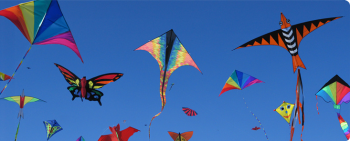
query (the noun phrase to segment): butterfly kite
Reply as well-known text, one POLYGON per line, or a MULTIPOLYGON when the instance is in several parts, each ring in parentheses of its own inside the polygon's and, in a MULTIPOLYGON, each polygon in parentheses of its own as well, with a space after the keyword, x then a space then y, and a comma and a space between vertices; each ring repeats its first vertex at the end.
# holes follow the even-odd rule
POLYGON ((279 29, 261 36, 254 39, 234 49, 238 49, 252 46, 265 45, 276 45, 282 47, 288 51, 292 57, 293 65, 293 72, 295 72, 298 67, 302 67, 302 68, 306 69, 298 54, 299 45, 303 38, 311 32, 323 25, 331 21, 341 18, 342 17, 336 17, 320 19, 301 23, 300 24, 292 25, 290 24, 290 20, 288 19, 281 13, 281 19, 280 23, 281 29, 279 29))
POLYGON ((81 136, 75 141, 85 141, 85 139, 81 136))
POLYGON ((5 81, 11 79, 11 76, 5 74, 1 72, 0 73, 0 81, 5 81))
POLYGON ((58 124, 56 120, 46 120, 48 121, 44 121, 45 126, 47 135, 47 140, 48 140, 55 134, 64 129, 58 124))
POLYGON ((259 130, 261 128, 259 127, 255 126, 257 127, 252 128, 252 130, 259 130))
MULTIPOLYGON (((244 73, 237 70, 235 70, 231 75, 227 81, 226 82, 223 89, 222 90, 219 96, 225 92, 230 90, 237 89, 241 90, 250 86, 257 83, 262 83, 264 82, 256 78, 244 73)), ((260 120, 250 111, 251 113, 257 120, 260 124, 261 128, 262 126, 260 120)), ((264 129, 264 128, 263 129, 264 131, 267 139, 268 141, 268 138, 264 129)), ((247 107, 248 109, 248 107, 245 101, 246 108, 247 107)), ((244 102, 245 100, 243 96, 244 102)))
POLYGON ((99 139, 98 141, 128 141, 129 138, 135 133, 139 131, 141 131, 132 127, 129 127, 121 131, 120 130, 120 125, 118 124, 119 125, 112 127, 114 128, 110 127, 109 128, 112 133, 113 134, 106 135, 102 135, 99 139))
POLYGON ((185 132, 181 134, 182 133, 177 133, 168 131, 169 135, 171 136, 174 141, 187 141, 192 137, 193 133, 193 131, 185 132))
POLYGON ((182 109, 187 116, 196 116, 197 114, 197 112, 189 108, 183 107, 182 108, 182 109))
POLYGON ((32 102, 46 102, 44 101, 34 97, 26 96, 25 97, 24 91, 23 89, 21 96, 14 96, 2 98, 0 100, 2 100, 2 99, 10 101, 15 102, 20 106, 20 112, 19 110, 18 117, 20 118, 19 121, 16 133, 15 140, 17 140, 17 136, 19 128, 21 118, 24 118, 23 109, 26 104, 32 102))
POLYGON ((72 100, 73 100, 77 97, 81 97, 81 101, 84 98, 90 101, 98 101, 98 103, 102 106, 101 102, 100 100, 103 95, 102 91, 95 90, 101 88, 105 85, 111 82, 113 82, 117 80, 124 75, 121 73, 110 73, 97 76, 88 80, 87 81, 85 76, 81 79, 67 69, 60 65, 55 63, 55 64, 63 75, 65 79, 71 86, 67 87, 67 88, 71 93, 73 97, 72 100))
POLYGON ((166 103, 166 96, 165 94, 169 78, 172 73, 178 68, 185 65, 189 65, 194 67, 200 71, 201 72, 195 63, 190 55, 184 47, 177 36, 172 29, 167 32, 152 40, 147 43, 136 49, 134 50, 144 50, 149 52, 157 61, 159 65, 160 71, 160 95, 162 103, 162 107, 160 112, 153 117, 149 125, 149 139, 150 137, 150 127, 152 122, 154 118, 160 115, 164 108, 166 103))
MULTIPOLYGON (((81 60, 83 62, 82 58, 75 42, 70 29, 62 13, 59 5, 57 0, 37 0, 20 4, 0 11, 0 16, 3 16, 10 20, 14 24, 15 24, 25 37, 30 43, 32 45, 60 44, 66 46, 74 51, 81 60)), ((18 69, 22 63, 27 54, 30 50, 32 46, 31 45, 26 53, 15 71, 12 76, 13 77, 18 69)), ((0 94, 2 93, 7 86, 6 85, 0 94)), ((11 78, 8 83, 10 83, 11 78)))
MULTIPOLYGON (((342 117, 340 114, 340 105, 343 103, 349 103, 350 101, 350 86, 341 78, 337 75, 336 75, 331 79, 320 89, 316 95, 316 100, 318 96, 322 98, 324 101, 328 103, 331 102, 333 103, 333 106, 337 114, 340 125, 347 139, 350 140, 350 132, 349 127, 347 123, 342 117)), ((317 109, 318 111, 318 106, 317 109)))

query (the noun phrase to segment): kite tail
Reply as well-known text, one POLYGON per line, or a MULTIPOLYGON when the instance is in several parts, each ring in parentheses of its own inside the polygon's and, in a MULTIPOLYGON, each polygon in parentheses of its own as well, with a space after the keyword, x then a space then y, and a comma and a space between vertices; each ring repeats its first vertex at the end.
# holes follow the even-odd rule
POLYGON ((318 103, 317 96, 316 94, 316 98, 317 102, 316 105, 318 114, 319 114, 318 107, 318 103))
MULTIPOLYGON (((268 141, 268 137, 265 130, 264 129, 260 121, 254 114, 254 113, 249 110, 254 117, 256 118, 263 130, 268 141)), ((245 100, 243 96, 243 98, 246 106, 248 109, 248 105, 247 105, 245 100)))
POLYGON ((350 139, 350 136, 349 127, 347 123, 342 117, 340 114, 341 113, 337 113, 338 119, 340 123, 340 125, 345 135, 348 140, 350 139))
POLYGON ((15 137, 15 141, 17 141, 17 137, 20 124, 20 122, 21 118, 20 117, 19 121, 16 133, 15 137))
POLYGON ((150 130, 151 124, 154 118, 160 115, 164 108, 163 106, 161 110, 161 111, 153 117, 152 117, 151 121, 149 125, 149 140, 150 138, 150 130))
POLYGON ((10 83, 18 69, 21 65, 23 61, 27 55, 28 53, 31 49, 32 45, 31 44, 30 48, 29 48, 24 56, 16 69, 8 82, 5 86, 0 93, 0 96, 7 87, 9 83, 10 83))
POLYGON ((294 56, 292 56, 293 68, 294 73, 298 67, 300 67, 306 69, 306 68, 303 63, 301 59, 298 54, 294 56))
POLYGON ((20 110, 18 114, 18 117, 16 118, 21 117, 19 118, 23 117, 24 118, 23 108, 20 108, 20 110))

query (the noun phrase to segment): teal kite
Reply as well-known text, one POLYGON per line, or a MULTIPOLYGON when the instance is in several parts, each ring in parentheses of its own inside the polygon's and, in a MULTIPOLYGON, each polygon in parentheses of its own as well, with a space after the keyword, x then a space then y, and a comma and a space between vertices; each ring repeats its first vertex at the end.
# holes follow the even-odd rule
POLYGON ((63 130, 61 126, 58 124, 56 120, 46 120, 48 121, 44 121, 44 123, 46 130, 47 136, 47 140, 49 140, 53 135, 62 130, 63 130))

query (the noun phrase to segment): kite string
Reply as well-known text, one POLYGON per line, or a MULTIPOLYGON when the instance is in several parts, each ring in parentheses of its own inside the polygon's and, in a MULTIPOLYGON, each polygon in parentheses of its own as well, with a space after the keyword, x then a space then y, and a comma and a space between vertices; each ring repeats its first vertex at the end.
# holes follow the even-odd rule
MULTIPOLYGON (((265 130, 264 129, 260 121, 254 114, 254 113, 249 110, 252 115, 256 118, 263 130, 268 141, 268 137, 265 130)), ((244 102, 248 110, 248 106, 244 98, 243 96, 243 98, 244 102)))
POLYGON ((8 85, 11 81, 18 69, 21 65, 23 61, 27 55, 28 53, 31 49, 32 45, 31 44, 30 48, 29 48, 24 56, 16 69, 8 82, 5 86, 0 93, 0 96, 2 94, 5 89, 6 89, 8 85))

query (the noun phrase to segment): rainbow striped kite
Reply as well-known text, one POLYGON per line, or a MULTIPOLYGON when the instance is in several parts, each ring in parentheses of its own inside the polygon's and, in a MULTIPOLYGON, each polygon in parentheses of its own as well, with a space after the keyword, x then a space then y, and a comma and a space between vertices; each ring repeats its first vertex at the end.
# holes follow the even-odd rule
POLYGON ((5 81, 11 78, 12 77, 1 72, 0 73, 0 81, 5 81))
POLYGON ((13 74, 9 81, 0 93, 1 94, 10 82, 20 66, 33 45, 59 44, 66 46, 75 52, 83 63, 83 60, 78 49, 71 32, 69 27, 62 13, 57 0, 36 0, 14 6, 0 11, 0 16, 4 16, 17 26, 17 27, 31 44, 31 45, 13 74))

